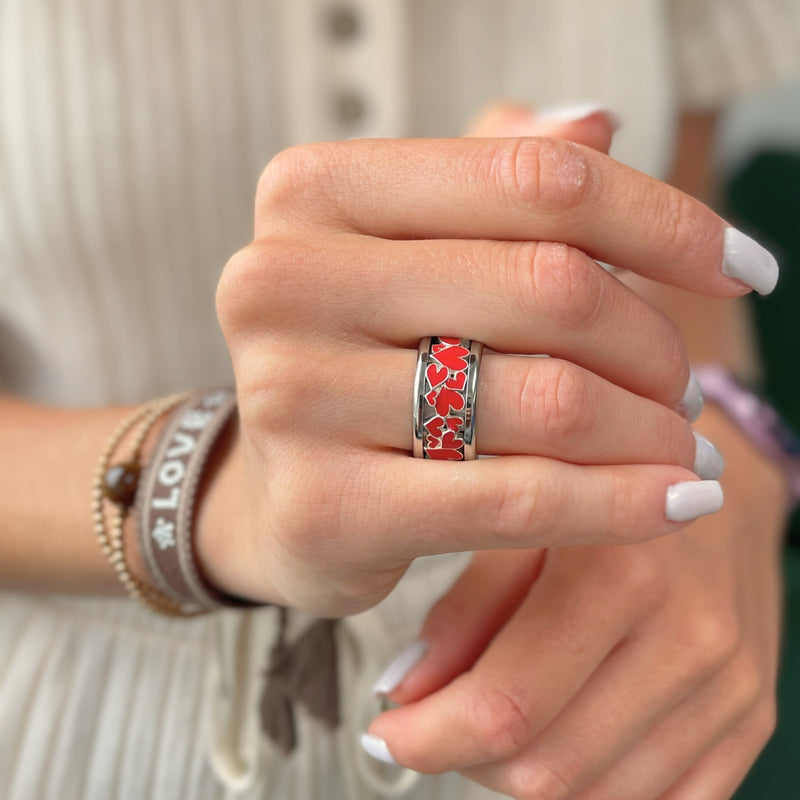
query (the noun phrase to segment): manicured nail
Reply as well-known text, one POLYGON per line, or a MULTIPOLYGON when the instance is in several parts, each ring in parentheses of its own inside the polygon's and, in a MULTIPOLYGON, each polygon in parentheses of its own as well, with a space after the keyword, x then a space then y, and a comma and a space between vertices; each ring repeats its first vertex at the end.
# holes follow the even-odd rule
POLYGON ((724 461, 722 455, 710 441, 693 430, 693 434, 696 444, 696 452, 693 470, 700 478, 708 480, 716 480, 720 478, 723 472, 724 466, 724 461))
POLYGON ((694 422, 699 417, 704 405, 704 401, 702 391, 699 383, 694 373, 690 370, 689 380, 684 395, 678 406, 678 412, 682 415, 690 422, 694 422))
POLYGON ((416 640, 407 647, 394 658, 374 684, 373 689, 374 694, 387 694, 394 690, 404 679, 411 669, 416 666, 425 655, 430 647, 425 640, 416 640))
POLYGON ((536 110, 536 117, 538 121, 566 122, 574 122, 585 119, 595 114, 600 113, 604 114, 614 131, 618 130, 621 126, 621 121, 617 114, 601 104, 586 103, 566 104, 546 107, 536 110))
POLYGON ((725 275, 744 283, 752 288, 760 294, 769 294, 774 289, 778 279, 779 270, 777 262, 772 254, 750 237, 732 227, 728 227, 725 231, 722 270, 725 275))
POLYGON ((361 745, 365 752, 372 757, 387 764, 397 765, 396 761, 392 756, 385 741, 380 738, 364 732, 361 737, 361 745))
POLYGON ((666 496, 665 516, 667 520, 675 522, 689 521, 701 516, 717 512, 723 505, 723 495, 721 485, 715 480, 703 480, 682 482, 669 487, 666 496))

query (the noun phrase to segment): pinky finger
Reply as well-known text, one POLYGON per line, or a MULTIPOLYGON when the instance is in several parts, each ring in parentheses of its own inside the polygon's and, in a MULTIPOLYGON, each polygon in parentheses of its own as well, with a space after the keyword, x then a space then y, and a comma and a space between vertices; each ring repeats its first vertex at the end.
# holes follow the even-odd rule
MULTIPOLYGON (((373 495, 382 499, 370 520, 371 528, 385 532, 375 543, 378 557, 412 559, 422 555, 490 549, 518 549, 587 544, 626 544, 651 539, 677 530, 696 517, 717 511, 722 506, 722 491, 717 481, 699 481, 689 470, 665 465, 579 466, 536 456, 507 456, 455 464, 389 456, 374 465, 369 478, 379 485, 373 495)), ((343 506, 340 521, 352 531, 364 517, 361 492, 339 491, 340 498, 353 499, 354 507, 343 506)))

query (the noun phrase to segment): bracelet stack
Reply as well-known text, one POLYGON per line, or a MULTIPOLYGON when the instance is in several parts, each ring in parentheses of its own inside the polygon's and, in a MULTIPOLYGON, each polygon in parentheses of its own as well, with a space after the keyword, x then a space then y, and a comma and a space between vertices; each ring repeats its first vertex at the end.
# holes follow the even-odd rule
POLYGON ((247 607, 254 604, 224 595, 212 587, 202 576, 197 566, 192 539, 196 491, 212 447, 236 410, 235 394, 229 388, 191 395, 179 394, 154 401, 138 408, 125 419, 110 438, 98 462, 92 495, 95 532, 100 546, 129 595, 156 612, 170 616, 186 617, 206 613, 227 606, 247 607), (133 508, 139 549, 147 576, 136 576, 132 572, 123 539, 124 522, 133 508), (165 414, 169 415, 156 443, 147 466, 142 465, 142 446, 148 434, 165 414), (125 443, 128 455, 116 461, 115 456, 125 443), (112 507, 108 518, 103 501, 109 501, 112 507))

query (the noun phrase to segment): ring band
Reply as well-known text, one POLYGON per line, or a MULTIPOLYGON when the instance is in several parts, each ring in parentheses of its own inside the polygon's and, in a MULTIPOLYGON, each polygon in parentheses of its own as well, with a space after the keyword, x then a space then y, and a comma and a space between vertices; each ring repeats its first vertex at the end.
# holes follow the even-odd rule
POLYGON ((483 346, 480 342, 454 337, 425 337, 420 342, 417 359, 414 389, 413 428, 413 456, 419 458, 458 461, 476 459, 475 428, 475 415, 478 375, 483 346))

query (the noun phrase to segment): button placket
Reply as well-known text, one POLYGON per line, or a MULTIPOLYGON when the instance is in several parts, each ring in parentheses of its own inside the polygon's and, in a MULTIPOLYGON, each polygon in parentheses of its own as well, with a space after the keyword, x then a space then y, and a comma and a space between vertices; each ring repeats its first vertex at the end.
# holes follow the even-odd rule
POLYGON ((287 83, 284 99, 289 136, 292 142, 401 135, 405 132, 407 115, 406 88, 406 11, 403 0, 293 0, 286 10, 284 34, 287 83))

